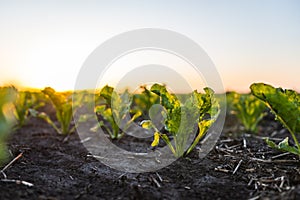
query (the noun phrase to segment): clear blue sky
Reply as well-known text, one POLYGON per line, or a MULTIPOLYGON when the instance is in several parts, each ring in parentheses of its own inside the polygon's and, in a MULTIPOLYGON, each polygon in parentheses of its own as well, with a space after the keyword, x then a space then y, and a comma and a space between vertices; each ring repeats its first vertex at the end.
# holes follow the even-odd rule
POLYGON ((78 72, 82 64, 89 54, 100 44, 113 36, 129 30, 140 28, 162 28, 172 30, 184 34, 195 41, 204 48, 215 64, 223 80, 224 86, 228 90, 248 91, 248 87, 252 82, 263 81, 278 86, 300 90, 300 1, 294 0, 241 0, 177 1, 172 0, 158 1, 123 1, 0 1, 0 84, 11 81, 16 81, 26 86, 42 88, 49 85, 60 90, 72 89, 78 72))

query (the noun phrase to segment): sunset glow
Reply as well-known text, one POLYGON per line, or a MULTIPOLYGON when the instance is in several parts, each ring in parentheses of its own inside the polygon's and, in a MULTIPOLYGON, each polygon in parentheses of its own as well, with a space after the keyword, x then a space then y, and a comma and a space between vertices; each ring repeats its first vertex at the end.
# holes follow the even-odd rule
MULTIPOLYGON (((60 91, 73 89, 79 70, 90 53, 102 43, 113 36, 135 29, 149 27, 173 30, 186 36, 198 43, 207 53, 214 63, 223 81, 225 90, 236 90, 242 92, 249 92, 249 85, 254 82, 266 82, 275 85, 300 91, 299 77, 300 71, 300 1, 263 1, 255 0, 253 1, 191 1, 187 2, 177 1, 131 1, 127 2, 119 1, 92 1, 88 3, 81 1, 72 2, 30 1, 9 1, 5 3, 0 3, 0 65, 1 69, 0 78, 0 85, 7 84, 14 84, 18 86, 40 88, 50 86, 60 91)), ((204 81, 196 77, 192 70, 183 71, 182 77, 192 80, 194 88, 202 87, 204 81)), ((130 66, 126 66, 124 62, 125 71, 114 70, 110 71, 109 84, 117 81, 130 66)), ((150 60, 137 55, 136 60, 131 62, 141 64, 150 64, 150 60)), ((159 61, 161 64, 176 65, 180 66, 180 61, 175 59, 169 62, 159 61)), ((157 63, 159 56, 152 63, 157 63)))

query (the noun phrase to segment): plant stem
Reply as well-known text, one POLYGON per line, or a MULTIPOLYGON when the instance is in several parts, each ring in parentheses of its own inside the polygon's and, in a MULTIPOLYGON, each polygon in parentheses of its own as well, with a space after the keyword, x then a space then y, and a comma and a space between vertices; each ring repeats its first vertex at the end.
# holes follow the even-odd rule
MULTIPOLYGON (((299 152, 300 152, 300 145, 294 133, 286 123, 280 116, 276 114, 277 117, 288 130, 290 133, 296 145, 299 152)), ((272 108, 269 103, 268 105, 274 113, 276 113, 272 108)))

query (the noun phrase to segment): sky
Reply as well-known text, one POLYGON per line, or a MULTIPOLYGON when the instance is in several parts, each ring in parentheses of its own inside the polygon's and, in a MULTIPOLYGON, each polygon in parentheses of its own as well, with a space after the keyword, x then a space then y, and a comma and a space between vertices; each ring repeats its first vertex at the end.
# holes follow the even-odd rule
MULTIPOLYGON (((98 1, 4 1, 0 1, 0 84, 12 83, 28 87, 42 88, 49 86, 61 91, 73 89, 78 74, 87 57, 101 44, 114 36, 130 30, 145 28, 156 28, 172 30, 188 37, 200 45, 211 59, 215 65, 222 80, 225 90, 235 90, 239 92, 248 92, 252 82, 265 82, 277 86, 294 89, 300 92, 300 1, 296 0, 220 0, 202 1, 196 0, 184 1, 168 0, 160 1, 156 0, 98 1)), ((118 70, 111 72, 118 74, 118 70)))

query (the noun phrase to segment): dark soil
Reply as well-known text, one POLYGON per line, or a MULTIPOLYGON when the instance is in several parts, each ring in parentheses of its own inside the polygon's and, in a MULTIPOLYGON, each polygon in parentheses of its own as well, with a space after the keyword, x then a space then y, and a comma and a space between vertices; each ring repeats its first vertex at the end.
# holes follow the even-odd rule
MULTIPOLYGON (((34 184, 30 187, 19 182, 10 182, 0 181, 0 199, 251 199, 300 199, 300 166, 299 157, 289 154, 285 155, 266 146, 261 136, 267 135, 276 138, 283 138, 288 135, 285 129, 271 119, 267 118, 260 124, 259 135, 245 134, 235 119, 230 116, 227 121, 220 139, 215 148, 203 159, 199 158, 197 149, 187 156, 156 172, 137 174, 131 174, 117 171, 106 166, 96 159, 91 157, 80 141, 78 134, 72 134, 66 141, 64 136, 59 135, 47 124, 42 120, 31 118, 27 125, 16 131, 12 136, 9 142, 9 148, 12 155, 11 160, 23 151, 23 156, 14 162, 5 172, 7 179, 24 181, 34 184)), ((119 142, 121 146, 134 145, 136 141, 131 142, 128 138, 122 138, 119 142)))

